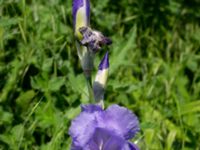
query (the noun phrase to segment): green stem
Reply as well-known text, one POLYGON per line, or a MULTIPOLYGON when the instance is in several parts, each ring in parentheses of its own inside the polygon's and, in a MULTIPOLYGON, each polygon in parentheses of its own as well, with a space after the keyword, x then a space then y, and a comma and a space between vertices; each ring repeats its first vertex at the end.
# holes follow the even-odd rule
POLYGON ((92 83, 91 76, 90 77, 86 77, 86 81, 88 90, 89 100, 92 102, 96 101, 94 100, 94 96, 92 87, 92 83))

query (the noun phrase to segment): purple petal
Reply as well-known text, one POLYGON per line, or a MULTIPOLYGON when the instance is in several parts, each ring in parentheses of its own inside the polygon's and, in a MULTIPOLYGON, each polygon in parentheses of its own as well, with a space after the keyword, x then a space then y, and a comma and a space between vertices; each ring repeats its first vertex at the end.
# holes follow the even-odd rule
POLYGON ((73 143, 71 149, 72 150, 95 150, 100 148, 100 147, 105 150, 139 150, 137 146, 127 141, 128 139, 132 138, 139 129, 138 124, 138 120, 136 116, 130 111, 126 108, 115 105, 110 106, 107 110, 103 110, 100 106, 91 104, 93 105, 83 105, 81 114, 73 120, 71 126, 69 130, 69 133, 72 138, 73 143))
POLYGON ((86 13, 88 21, 89 23, 90 15, 90 1, 89 0, 73 0, 72 9, 73 23, 75 27, 76 21, 76 15, 79 8, 83 7, 84 3, 86 6, 86 13), (85 3, 83 2, 85 1, 85 3))
POLYGON ((109 55, 107 51, 105 55, 103 58, 100 63, 99 68, 99 70, 103 70, 109 68, 109 55))
POLYGON ((86 0, 86 14, 88 19, 88 23, 90 19, 90 0, 86 0))
POLYGON ((95 117, 98 114, 93 113, 93 114, 85 112, 82 112, 81 114, 72 121, 69 131, 69 133, 72 138, 74 146, 78 146, 82 147, 85 146, 85 145, 92 136, 96 126, 95 117))
POLYGON ((117 105, 112 105, 106 110, 105 111, 103 117, 104 122, 106 122, 106 124, 100 124, 103 126, 108 129, 114 130, 116 132, 121 135, 127 140, 131 139, 139 130, 139 123, 137 117, 129 110, 123 107, 121 107, 117 105))
POLYGON ((70 150, 82 150, 82 148, 78 146, 74 145, 74 143, 72 143, 70 150))
POLYGON ((90 143, 89 141, 89 146, 90 150, 94 150, 98 149, 97 150, 101 149, 106 150, 121 150, 124 145, 126 142, 124 139, 116 135, 111 131, 104 129, 100 128, 96 128, 96 129, 92 138, 91 139, 90 143))
POLYGON ((96 111, 103 111, 103 108, 102 110, 101 106, 93 104, 89 104, 91 105, 82 105, 81 108, 82 112, 85 112, 92 113, 96 111))

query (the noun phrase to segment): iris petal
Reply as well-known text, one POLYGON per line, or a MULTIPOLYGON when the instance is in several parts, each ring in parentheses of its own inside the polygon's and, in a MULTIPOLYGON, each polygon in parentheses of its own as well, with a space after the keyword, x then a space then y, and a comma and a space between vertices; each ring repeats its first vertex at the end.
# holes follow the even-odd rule
POLYGON ((92 113, 96 111, 103 111, 103 110, 99 105, 91 104, 89 105, 83 105, 81 106, 82 112, 85 112, 92 113))
POLYGON ((111 105, 106 111, 105 109, 104 116, 104 122, 106 122, 106 125, 103 125, 107 128, 112 129, 119 133, 120 134, 127 140, 132 138, 139 130, 139 123, 137 117, 129 110, 123 107, 121 107, 117 105, 111 105))
POLYGON ((70 128, 69 131, 70 136, 72 137, 74 146, 78 146, 83 147, 89 140, 93 134, 94 131, 96 126, 95 118, 95 114, 91 114, 86 112, 82 112, 78 117, 73 120, 70 128))
POLYGON ((116 135, 112 132, 108 130, 101 128, 96 128, 96 129, 90 142, 89 143, 91 150, 93 150, 92 148, 96 147, 97 146, 98 146, 98 150, 121 150, 121 149, 124 145, 127 142, 124 139, 116 135))

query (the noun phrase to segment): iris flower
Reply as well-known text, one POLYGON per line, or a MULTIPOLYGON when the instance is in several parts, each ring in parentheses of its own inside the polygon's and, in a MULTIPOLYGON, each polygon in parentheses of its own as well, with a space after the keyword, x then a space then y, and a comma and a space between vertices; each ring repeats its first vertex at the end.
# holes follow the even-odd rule
POLYGON ((69 133, 72 138, 72 143, 71 150, 140 150, 137 146, 128 140, 132 139, 139 130, 139 125, 137 117, 129 110, 123 107, 116 105, 112 105, 105 110, 104 110, 98 105, 91 104, 89 105, 82 105, 82 112, 73 120, 70 128, 69 133))

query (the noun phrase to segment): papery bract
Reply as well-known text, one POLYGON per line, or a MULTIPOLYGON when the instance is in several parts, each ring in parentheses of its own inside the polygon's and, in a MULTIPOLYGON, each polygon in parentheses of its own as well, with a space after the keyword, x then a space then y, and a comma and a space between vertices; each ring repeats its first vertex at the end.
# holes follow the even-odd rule
POLYGON ((88 46, 89 50, 90 50, 95 53, 96 52, 101 49, 103 45, 108 45, 112 44, 112 42, 108 37, 104 36, 101 32, 94 30, 90 29, 92 28, 86 27, 83 27, 79 28, 80 33, 83 35, 83 39, 80 41, 82 45, 88 46))

